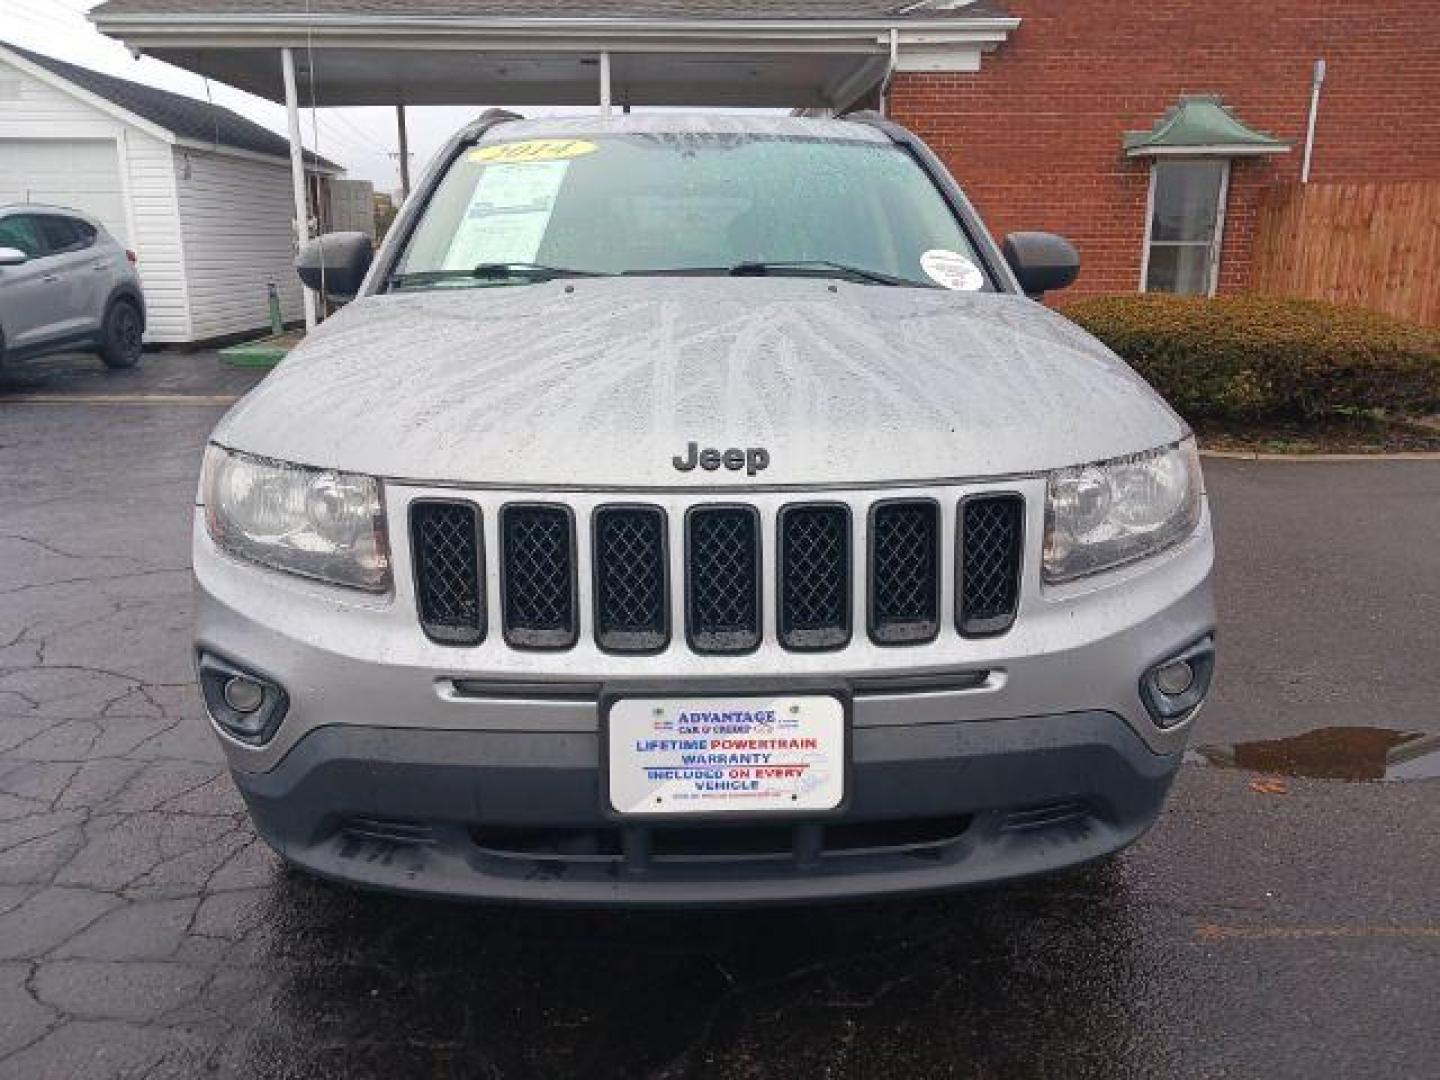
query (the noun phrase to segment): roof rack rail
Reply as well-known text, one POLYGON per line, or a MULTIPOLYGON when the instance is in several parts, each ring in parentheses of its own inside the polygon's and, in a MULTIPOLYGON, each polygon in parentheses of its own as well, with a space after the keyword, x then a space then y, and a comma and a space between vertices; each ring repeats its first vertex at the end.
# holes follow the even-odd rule
POLYGON ((527 119, 522 115, 508 110, 492 107, 483 112, 466 126, 459 134, 458 138, 463 139, 477 138, 489 129, 502 123, 527 119))

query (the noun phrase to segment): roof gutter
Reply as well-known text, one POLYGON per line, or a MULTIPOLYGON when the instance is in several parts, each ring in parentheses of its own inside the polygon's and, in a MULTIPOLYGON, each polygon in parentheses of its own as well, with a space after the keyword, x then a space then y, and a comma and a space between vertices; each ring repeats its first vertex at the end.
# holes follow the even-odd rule
MULTIPOLYGON (((503 27, 522 29, 611 29, 627 31, 642 29, 733 32, 785 29, 846 30, 869 33, 885 31, 895 26, 894 19, 754 19, 746 20, 641 18, 629 17, 568 17, 512 16, 484 18, 457 16, 286 14, 193 13, 168 12, 163 14, 128 13, 106 14, 102 9, 89 16, 98 26, 194 26, 215 27, 256 25, 271 26, 297 26, 310 28, 406 25, 493 29, 503 27)), ((947 18, 905 18, 904 28, 928 33, 949 30, 1012 30, 1020 25, 1020 18, 1003 16, 947 18)))
POLYGON ((188 41, 215 45, 214 38, 231 37, 235 46, 293 43, 299 35, 311 35, 316 46, 330 39, 473 36, 540 38, 575 36, 629 39, 623 43, 641 51, 646 40, 670 38, 784 43, 845 41, 848 51, 879 53, 888 34, 897 31, 902 38, 915 34, 927 41, 995 47, 1004 42, 1021 21, 1013 17, 907 19, 899 29, 891 19, 783 20, 732 20, 513 17, 495 18, 367 15, 181 13, 108 15, 102 9, 90 18, 101 31, 137 45, 177 44, 188 41))
MULTIPOLYGON (((220 156, 238 158, 284 167, 290 166, 288 156, 275 155, 222 143, 185 137, 173 137, 173 144, 183 151, 199 157, 220 156)), ((304 168, 307 173, 324 176, 337 177, 346 171, 344 167, 330 163, 324 163, 308 147, 304 152, 304 168)))

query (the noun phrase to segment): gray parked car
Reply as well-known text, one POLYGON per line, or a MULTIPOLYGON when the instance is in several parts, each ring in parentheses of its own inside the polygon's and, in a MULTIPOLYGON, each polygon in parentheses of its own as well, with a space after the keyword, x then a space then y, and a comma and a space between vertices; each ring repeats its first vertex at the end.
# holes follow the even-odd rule
POLYGON ((130 368, 140 361, 146 311, 134 257, 93 218, 74 209, 36 204, 0 205, 0 360, 71 351, 96 351, 109 368, 130 368))
POLYGON ((652 905, 795 901, 944 889, 1056 870, 1113 853, 1139 837, 1158 815, 1213 674, 1212 535, 1194 438, 1183 422, 1116 355, 1031 297, 1071 282, 1079 268, 1073 247, 1050 234, 1015 233, 997 247, 949 174, 916 137, 881 118, 642 117, 533 120, 488 113, 441 151, 376 256, 360 234, 324 236, 300 254, 301 278, 348 303, 221 421, 206 452, 193 535, 198 597, 196 667, 209 714, 260 834, 288 861, 327 877, 400 892, 537 902, 652 905))

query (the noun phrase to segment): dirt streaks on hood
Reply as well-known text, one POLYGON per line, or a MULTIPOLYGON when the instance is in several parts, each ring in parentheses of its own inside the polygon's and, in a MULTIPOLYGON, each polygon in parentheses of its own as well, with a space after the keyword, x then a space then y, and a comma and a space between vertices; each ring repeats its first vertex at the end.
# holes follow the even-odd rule
POLYGON ((1020 297, 832 283, 814 279, 632 278, 436 291, 365 298, 323 325, 223 421, 215 437, 228 446, 282 459, 400 478, 556 486, 726 486, 906 481, 1030 472, 1142 450, 1181 437, 1183 424, 1124 363, 1062 317, 1020 297), (718 448, 764 446, 771 465, 753 479, 740 472, 676 472, 671 459, 693 441, 718 448))

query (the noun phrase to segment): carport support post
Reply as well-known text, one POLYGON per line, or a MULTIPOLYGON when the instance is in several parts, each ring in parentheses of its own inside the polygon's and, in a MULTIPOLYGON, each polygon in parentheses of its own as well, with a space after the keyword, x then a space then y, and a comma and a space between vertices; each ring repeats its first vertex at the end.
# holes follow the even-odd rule
POLYGON ((396 112, 398 139, 398 156, 402 198, 402 202, 407 199, 410 193, 410 183, 408 141, 405 107, 403 103, 397 103, 395 107, 396 112))
POLYGON ((611 60, 609 51, 602 51, 599 56, 600 106, 601 116, 608 119, 612 114, 611 73, 611 60))
MULTIPOLYGON (((309 240, 308 206, 294 58, 292 48, 283 47, 282 52, 282 67, 288 124, 297 247, 302 246, 309 240)), ((316 322, 316 309, 315 296, 309 289, 302 286, 305 326, 307 332, 314 329, 316 322)))

